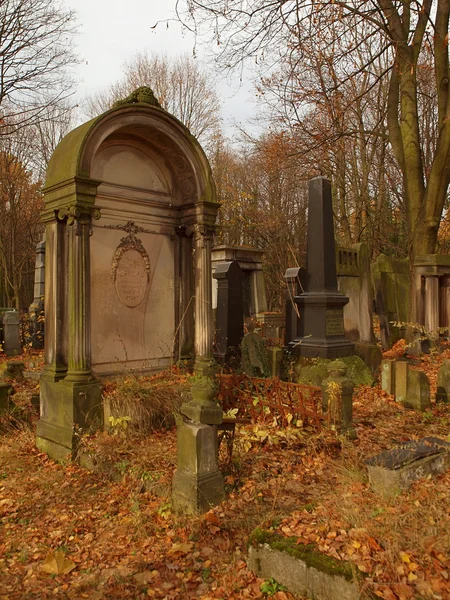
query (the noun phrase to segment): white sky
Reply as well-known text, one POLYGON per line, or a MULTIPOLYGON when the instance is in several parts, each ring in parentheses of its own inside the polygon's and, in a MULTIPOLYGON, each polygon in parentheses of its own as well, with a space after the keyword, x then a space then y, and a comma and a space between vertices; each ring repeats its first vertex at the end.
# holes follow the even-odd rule
MULTIPOLYGON (((79 54, 83 61, 75 73, 79 81, 78 100, 82 100, 87 96, 106 88, 122 76, 122 65, 138 51, 165 52, 169 57, 182 53, 192 54, 195 38, 188 32, 183 32, 181 26, 172 20, 167 27, 160 23, 156 29, 151 28, 156 22, 171 19, 174 15, 175 0, 83 0, 66 0, 66 4, 77 12, 79 27, 79 33, 76 38, 79 54)), ((217 89, 222 101, 222 114, 225 134, 233 136, 233 122, 248 129, 249 125, 248 120, 255 115, 255 105, 252 100, 255 95, 252 85, 249 81, 240 84, 237 75, 232 81, 221 79, 217 73, 217 89)), ((196 54, 202 63, 202 47, 197 45, 196 54)))

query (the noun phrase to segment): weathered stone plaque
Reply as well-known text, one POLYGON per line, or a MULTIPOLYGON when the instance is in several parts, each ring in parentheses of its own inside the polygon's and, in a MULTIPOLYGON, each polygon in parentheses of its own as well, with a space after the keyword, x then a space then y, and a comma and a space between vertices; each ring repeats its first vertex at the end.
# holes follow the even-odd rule
POLYGON ((326 334, 331 336, 336 335, 344 335, 343 309, 334 310, 326 310, 326 334))
POLYGON ((148 283, 147 265, 143 257, 137 250, 129 249, 124 252, 121 256, 118 263, 115 275, 115 285, 117 294, 120 301, 124 306, 131 308, 136 308, 144 300, 147 289, 148 283))

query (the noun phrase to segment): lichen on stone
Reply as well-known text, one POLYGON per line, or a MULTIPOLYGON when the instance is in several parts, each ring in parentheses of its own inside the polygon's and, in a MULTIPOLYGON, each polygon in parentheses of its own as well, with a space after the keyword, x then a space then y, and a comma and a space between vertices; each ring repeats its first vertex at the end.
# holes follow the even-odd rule
POLYGON ((141 103, 149 104, 158 108, 162 108, 159 102, 155 96, 152 89, 146 86, 141 86, 135 90, 125 98, 117 101, 113 105, 113 109, 124 105, 130 104, 141 103))

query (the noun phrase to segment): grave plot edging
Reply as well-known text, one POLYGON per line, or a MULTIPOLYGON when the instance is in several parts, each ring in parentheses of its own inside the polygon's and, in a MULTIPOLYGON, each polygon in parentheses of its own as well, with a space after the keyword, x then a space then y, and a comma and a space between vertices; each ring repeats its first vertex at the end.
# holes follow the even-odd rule
POLYGON ((256 530, 251 537, 248 550, 249 556, 248 564, 249 568, 262 578, 272 578, 292 592, 316 600, 358 600, 366 597, 361 590, 359 574, 356 566, 324 555, 307 547, 302 551, 295 538, 287 538, 283 536, 260 530, 256 530))

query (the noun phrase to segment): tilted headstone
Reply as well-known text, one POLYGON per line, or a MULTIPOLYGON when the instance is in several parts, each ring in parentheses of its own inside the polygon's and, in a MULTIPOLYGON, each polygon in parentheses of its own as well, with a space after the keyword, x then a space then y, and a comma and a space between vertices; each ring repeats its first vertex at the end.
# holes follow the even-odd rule
POLYGON ((337 290, 335 245, 331 185, 329 181, 323 177, 316 177, 309 182, 307 253, 307 291, 294 298, 303 317, 303 335, 295 340, 294 350, 302 357, 336 358, 354 354, 354 344, 345 337, 344 328, 343 308, 349 299, 337 290))
POLYGON ((275 312, 267 312, 263 313, 257 313, 256 318, 261 327, 261 335, 267 339, 272 340, 280 340, 282 336, 282 331, 284 323, 283 316, 281 313, 275 312))
POLYGON ((437 382, 436 402, 450 403, 450 360, 445 360, 441 366, 438 371, 437 382))
POLYGON ((263 338, 257 333, 257 332, 251 331, 243 337, 241 348, 241 368, 244 373, 250 377, 271 377, 271 371, 267 349, 263 338))
POLYGON ((21 354, 22 350, 20 334, 20 316, 18 312, 14 311, 6 311, 3 315, 3 350, 7 356, 15 356, 21 354))
POLYGON ((244 334, 243 295, 243 274, 237 261, 232 261, 218 264, 213 275, 218 284, 217 295, 216 327, 215 336, 215 346, 214 357, 223 364, 229 364, 230 361, 237 360, 240 356, 240 347, 244 334))

